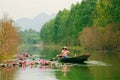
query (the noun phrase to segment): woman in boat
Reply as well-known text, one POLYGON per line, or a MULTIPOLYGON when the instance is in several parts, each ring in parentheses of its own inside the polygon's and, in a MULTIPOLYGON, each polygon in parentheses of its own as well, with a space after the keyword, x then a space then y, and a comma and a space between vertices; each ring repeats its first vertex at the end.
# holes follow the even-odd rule
POLYGON ((68 58, 69 56, 68 55, 70 52, 66 46, 65 46, 62 48, 61 55, 63 58, 68 58))

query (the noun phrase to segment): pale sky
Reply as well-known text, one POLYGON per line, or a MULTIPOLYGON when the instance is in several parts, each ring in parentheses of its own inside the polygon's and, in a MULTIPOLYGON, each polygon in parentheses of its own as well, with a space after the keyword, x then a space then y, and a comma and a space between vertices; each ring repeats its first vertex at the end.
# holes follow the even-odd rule
POLYGON ((2 15, 3 17, 3 13, 7 13, 9 16, 10 17, 15 20, 18 19, 22 18, 23 17, 32 18, 38 15, 39 14, 44 12, 45 13, 49 14, 56 13, 60 10, 63 10, 65 8, 70 9, 72 3, 81 2, 81 0, 0 0, 0 19, 2 15))

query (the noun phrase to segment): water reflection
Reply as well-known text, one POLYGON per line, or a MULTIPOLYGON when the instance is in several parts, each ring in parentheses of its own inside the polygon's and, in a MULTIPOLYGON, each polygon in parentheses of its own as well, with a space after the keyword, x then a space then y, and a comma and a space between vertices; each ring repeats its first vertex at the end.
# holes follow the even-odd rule
POLYGON ((89 60, 90 61, 94 59, 95 61, 96 59, 98 63, 99 61, 99 66, 95 66, 89 67, 90 71, 90 73, 94 76, 92 77, 96 80, 119 80, 120 78, 119 73, 120 75, 120 68, 119 70, 120 64, 119 65, 120 61, 119 63, 120 59, 120 53, 95 53, 93 54, 92 54, 89 60))
POLYGON ((48 65, 47 66, 43 65, 45 66, 37 65, 33 65, 31 69, 31 66, 22 67, 18 67, 12 68, 14 67, 8 68, 3 68, 0 70, 2 73, 1 77, 0 75, 0 80, 34 80, 32 79, 37 80, 41 80, 39 79, 44 80, 71 80, 76 79, 74 80, 79 80, 79 78, 83 78, 81 79, 85 80, 88 78, 84 77, 87 73, 88 69, 86 65, 83 66, 85 67, 78 65, 70 64, 66 64, 55 62, 54 63, 52 66, 48 65))
POLYGON ((64 65, 62 68, 63 75, 66 76, 68 70, 68 66, 64 65))
MULTIPOLYGON (((0 80, 119 80, 120 78, 119 73, 120 75, 120 68, 119 70, 120 64, 119 65, 120 58, 120 54, 118 53, 102 53, 94 52, 96 53, 91 53, 91 55, 88 61, 86 61, 86 64, 76 64, 62 63, 55 61, 50 65, 39 65, 41 64, 33 65, 32 64, 24 67, 14 67, 4 68, 0 68, 0 80)), ((43 58, 47 59, 50 59, 55 56, 55 55, 59 53, 59 50, 52 50, 46 49, 48 50, 44 50, 43 55, 47 55, 47 56, 43 58)), ((78 54, 79 54, 79 50, 78 53, 76 50, 76 54, 78 54)))
POLYGON ((14 80, 34 80, 32 79, 37 80, 57 80, 54 74, 54 70, 53 72, 52 69, 45 67, 40 68, 36 67, 35 67, 31 69, 30 67, 26 67, 26 69, 24 70, 21 68, 20 68, 15 76, 14 80))
POLYGON ((14 80, 14 75, 16 71, 17 68, 13 67, 9 67, 5 68, 0 68, 0 80, 14 80))
POLYGON ((63 64, 61 67, 61 71, 56 72, 56 76, 58 80, 92 80, 92 77, 88 68, 89 67, 84 64, 83 65, 73 64, 63 64))

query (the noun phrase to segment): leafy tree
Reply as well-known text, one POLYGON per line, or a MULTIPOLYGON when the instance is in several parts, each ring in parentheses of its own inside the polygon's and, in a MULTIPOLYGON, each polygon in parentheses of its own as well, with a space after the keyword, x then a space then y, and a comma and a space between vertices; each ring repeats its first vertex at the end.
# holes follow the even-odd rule
POLYGON ((72 45, 78 45, 79 43, 78 39, 79 31, 80 33, 83 29, 85 27, 93 25, 93 19, 92 21, 93 13, 95 10, 97 1, 95 0, 85 0, 80 3, 75 4, 77 5, 72 5, 70 12, 70 14, 68 18, 67 25, 65 26, 69 26, 70 33, 69 34, 70 38, 68 39, 72 41, 69 41, 69 43, 75 43, 72 45))
POLYGON ((41 30, 40 35, 41 38, 45 45, 46 44, 52 44, 53 42, 53 33, 54 35, 53 29, 54 19, 51 20, 44 24, 41 30))
POLYGON ((54 29, 54 35, 53 35, 53 38, 55 43, 60 44, 60 43, 63 44, 63 43, 66 43, 64 42, 65 40, 64 39, 66 39, 67 36, 66 35, 68 31, 67 31, 67 26, 65 26, 69 14, 69 11, 67 9, 65 9, 63 11, 59 11, 59 13, 57 15, 55 19, 55 22, 54 22, 53 29, 54 29), (63 40, 64 40, 64 41, 63 40))
POLYGON ((39 32, 34 31, 36 30, 28 29, 30 30, 20 31, 20 32, 22 40, 22 42, 26 44, 26 43, 29 44, 36 44, 40 42, 39 32))
POLYGON ((13 26, 13 21, 10 19, 5 15, 3 19, 0 20, 0 61, 4 60, 9 59, 18 51, 18 47, 20 44, 20 38, 19 34, 16 29, 14 25, 13 26))
POLYGON ((47 22, 43 27, 40 34, 43 41, 47 43, 47 44, 51 43, 52 44, 66 45, 75 46, 85 46, 85 48, 100 50, 118 50, 119 52, 119 38, 120 24, 119 26, 120 20, 120 0, 83 0, 81 3, 77 2, 76 4, 72 4, 71 7, 70 11, 65 9, 63 11, 59 11, 57 15, 54 20, 47 22), (118 41, 118 45, 117 43, 118 41), (116 39, 113 39, 114 38, 116 39))
POLYGON ((49 43, 49 44, 53 43, 51 44, 61 44, 65 43, 66 35, 64 35, 68 32, 65 25, 67 18, 67 17, 69 13, 70 12, 66 9, 62 10, 64 11, 59 11, 55 19, 51 20, 44 25, 41 30, 40 35, 45 44, 49 43))
POLYGON ((114 23, 119 23, 120 21, 120 0, 99 0, 96 7, 96 15, 95 24, 97 24, 99 26, 103 27, 107 25, 107 24, 114 23))

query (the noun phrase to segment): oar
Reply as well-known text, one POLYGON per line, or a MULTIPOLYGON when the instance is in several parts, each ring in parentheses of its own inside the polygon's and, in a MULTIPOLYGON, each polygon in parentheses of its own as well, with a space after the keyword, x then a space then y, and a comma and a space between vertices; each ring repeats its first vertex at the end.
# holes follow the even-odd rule
POLYGON ((78 56, 77 55, 73 53, 69 53, 74 57, 78 56))
MULTIPOLYGON (((56 56, 50 59, 50 61, 52 61, 58 57, 60 57, 61 53, 60 55, 56 55, 56 56)), ((72 54, 75 58, 76 56, 76 54, 69 53, 72 54)))
POLYGON ((50 59, 50 61, 52 61, 58 57, 58 55, 56 55, 56 56, 50 59))

